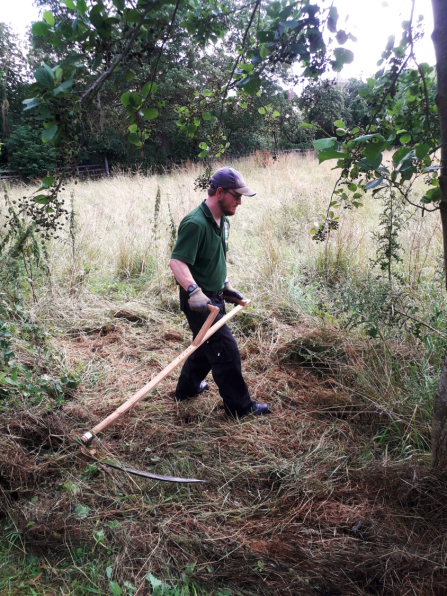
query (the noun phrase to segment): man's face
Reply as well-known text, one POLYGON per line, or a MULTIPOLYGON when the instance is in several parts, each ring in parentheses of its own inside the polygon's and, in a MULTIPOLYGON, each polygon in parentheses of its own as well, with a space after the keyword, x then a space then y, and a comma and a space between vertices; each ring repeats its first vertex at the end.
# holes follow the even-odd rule
POLYGON ((235 214, 237 207, 241 204, 242 196, 234 190, 230 189, 218 188, 217 193, 218 203, 222 211, 225 216, 231 216, 235 214))

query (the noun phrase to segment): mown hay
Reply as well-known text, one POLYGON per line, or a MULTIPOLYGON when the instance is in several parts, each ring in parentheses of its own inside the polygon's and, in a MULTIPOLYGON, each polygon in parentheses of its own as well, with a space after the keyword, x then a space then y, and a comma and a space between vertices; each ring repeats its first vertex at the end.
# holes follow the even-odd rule
POLYGON ((117 322, 106 332, 69 334, 56 341, 70 362, 84 366, 84 380, 75 398, 49 413, 34 409, 3 414, 0 426, 3 447, 0 453, 2 514, 13 518, 28 549, 47 554, 86 545, 101 527, 105 543, 114 547, 113 565, 120 581, 128 580, 145 591, 144 577, 148 570, 158 576, 181 572, 191 562, 197 563, 192 576, 211 592, 218 586, 227 586, 242 594, 396 595, 446 593, 443 536, 447 528, 447 493, 445 478, 428 473, 423 455, 405 462, 376 458, 366 466, 361 456, 362 446, 378 415, 348 387, 339 388, 344 371, 366 356, 364 346, 347 346, 346 339, 332 330, 322 335, 310 328, 284 325, 271 316, 267 327, 236 326, 246 373, 253 398, 271 403, 274 414, 266 419, 227 420, 213 382, 210 392, 179 406, 173 400, 175 377, 168 379, 95 442, 96 458, 106 457, 158 473, 208 479, 208 485, 173 486, 129 476, 107 467, 82 454, 74 439, 115 409, 116 405, 172 360, 189 341, 180 327, 152 322, 117 322), (325 361, 325 372, 290 358, 291 349, 321 345, 324 336, 337 354, 325 361))

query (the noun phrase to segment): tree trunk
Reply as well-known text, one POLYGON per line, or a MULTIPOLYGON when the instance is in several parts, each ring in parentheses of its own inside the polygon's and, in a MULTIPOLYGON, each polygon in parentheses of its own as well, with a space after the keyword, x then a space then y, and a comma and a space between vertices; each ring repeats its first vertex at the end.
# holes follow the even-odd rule
MULTIPOLYGON (((437 83, 437 93, 436 100, 440 125, 441 153, 441 167, 439 181, 442 194, 440 205, 440 211, 443 233, 444 257, 444 264, 446 276, 446 289, 447 287, 447 149, 446 145, 447 141, 447 0, 432 0, 434 23, 434 29, 432 36, 436 57, 437 83)), ((434 403, 432 426, 432 467, 437 468, 447 469, 447 359, 446 359, 439 384, 434 403)))
MULTIPOLYGON (((102 108, 100 98, 100 94, 98 91, 97 95, 97 99, 99 111, 100 123, 100 131, 102 132, 104 131, 103 118, 102 108)), ((107 155, 105 153, 104 156, 104 162, 106 174, 108 176, 110 175, 109 171, 109 167, 107 155)))

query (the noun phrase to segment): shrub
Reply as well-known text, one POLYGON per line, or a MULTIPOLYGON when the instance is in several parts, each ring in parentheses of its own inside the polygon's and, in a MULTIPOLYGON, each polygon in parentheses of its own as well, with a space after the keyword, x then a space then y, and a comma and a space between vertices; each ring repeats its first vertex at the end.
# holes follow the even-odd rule
POLYGON ((43 176, 49 171, 53 171, 56 166, 56 162, 54 150, 51 146, 42 142, 39 132, 32 129, 27 124, 16 128, 5 144, 8 156, 8 164, 11 169, 20 173, 24 178, 34 178, 43 176))

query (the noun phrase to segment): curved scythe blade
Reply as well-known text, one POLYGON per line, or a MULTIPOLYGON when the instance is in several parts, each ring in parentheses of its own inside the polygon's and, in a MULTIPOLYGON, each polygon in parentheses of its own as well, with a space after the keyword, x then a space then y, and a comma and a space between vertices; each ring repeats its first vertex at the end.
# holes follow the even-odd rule
POLYGON ((205 480, 183 478, 175 477, 153 474, 149 472, 141 471, 122 465, 116 462, 102 460, 97 462, 128 473, 139 476, 156 480, 179 483, 206 483, 209 481, 205 480))

